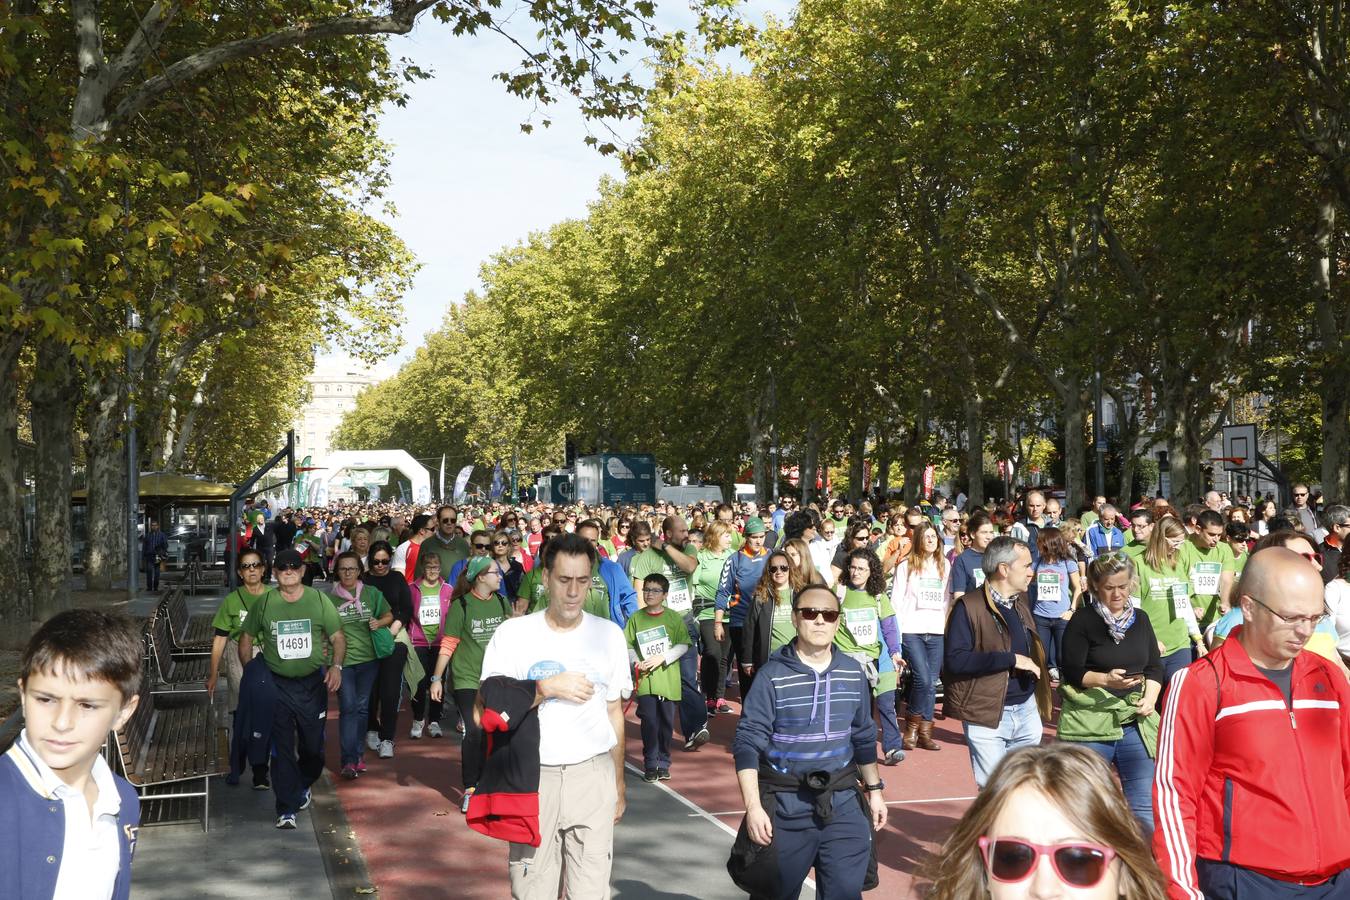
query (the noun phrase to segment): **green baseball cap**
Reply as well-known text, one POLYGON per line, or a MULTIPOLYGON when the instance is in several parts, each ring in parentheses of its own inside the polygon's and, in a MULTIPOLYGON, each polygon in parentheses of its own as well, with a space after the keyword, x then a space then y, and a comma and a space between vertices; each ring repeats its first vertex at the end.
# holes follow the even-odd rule
POLYGON ((746 522, 744 529, 744 534, 748 535, 759 534, 764 534, 766 531, 766 526, 762 519, 758 517, 751 517, 746 522))

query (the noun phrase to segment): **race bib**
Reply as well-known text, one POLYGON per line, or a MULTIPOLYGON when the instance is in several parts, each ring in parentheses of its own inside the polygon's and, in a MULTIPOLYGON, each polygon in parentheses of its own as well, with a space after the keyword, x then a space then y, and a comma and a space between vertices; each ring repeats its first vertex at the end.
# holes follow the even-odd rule
POLYGON ((679 579, 670 579, 666 606, 671 610, 682 613, 692 610, 692 593, 687 579, 681 578, 679 579))
POLYGON ((440 600, 438 595, 422 596, 419 608, 419 621, 425 627, 430 626, 439 627, 441 623, 441 615, 440 600))
POLYGON ((923 610, 935 610, 944 608, 943 584, 942 579, 929 577, 916 579, 915 593, 917 601, 917 608, 923 610))
POLYGON ((242 607, 239 611, 238 617, 238 621, 241 626, 243 625, 246 619, 248 614, 248 610, 242 607))
POLYGON ((1190 579, 1194 594, 1209 596, 1218 594, 1222 567, 1220 563, 1214 562, 1200 562, 1193 566, 1190 573, 1190 579))
POLYGON ((1053 572, 1038 573, 1036 577, 1038 602, 1049 605, 1054 605, 1060 603, 1062 598, 1062 588, 1059 575, 1053 572))
POLYGON ((985 574, 982 568, 976 568, 973 572, 974 585, 976 589, 981 588, 985 580, 985 574))
POLYGON ((283 660, 292 660, 309 659, 313 650, 311 621, 307 619, 280 621, 276 623, 276 646, 279 658, 283 660))
POLYGON ((662 658, 670 648, 670 642, 666 627, 662 624, 653 628, 635 632, 639 655, 644 660, 662 658))
POLYGON ((1187 582, 1178 582, 1170 585, 1168 589, 1171 598, 1175 616, 1184 617, 1191 607, 1187 582))
POLYGON ((876 608, 845 609, 845 618, 846 626, 856 642, 861 646, 875 646, 878 642, 878 617, 876 608))

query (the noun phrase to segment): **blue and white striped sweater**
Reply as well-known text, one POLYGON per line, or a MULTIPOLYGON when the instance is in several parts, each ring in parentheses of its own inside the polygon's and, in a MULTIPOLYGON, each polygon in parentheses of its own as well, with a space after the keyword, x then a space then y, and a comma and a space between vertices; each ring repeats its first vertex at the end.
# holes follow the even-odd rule
POLYGON ((835 649, 831 663, 823 673, 818 673, 799 659, 793 641, 774 653, 757 673, 745 703, 732 747, 737 769, 757 769, 764 763, 785 774, 802 775, 812 771, 834 772, 853 763, 864 764, 876 762, 876 727, 871 714, 871 692, 859 663, 835 649))

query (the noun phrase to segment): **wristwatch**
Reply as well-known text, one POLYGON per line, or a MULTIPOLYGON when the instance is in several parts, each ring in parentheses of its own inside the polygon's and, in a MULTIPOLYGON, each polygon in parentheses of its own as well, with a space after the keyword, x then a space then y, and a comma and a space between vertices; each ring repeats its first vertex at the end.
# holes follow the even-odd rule
POLYGON ((332 663, 329 668, 334 668, 338 670, 338 671, 342 671, 343 667, 341 663, 332 663))
POLYGON ((884 780, 880 780, 875 784, 863 784, 863 791, 870 792, 882 791, 885 786, 884 780))
POLYGON ((429 676, 429 683, 440 683, 444 676, 432 674, 434 675, 429 676))

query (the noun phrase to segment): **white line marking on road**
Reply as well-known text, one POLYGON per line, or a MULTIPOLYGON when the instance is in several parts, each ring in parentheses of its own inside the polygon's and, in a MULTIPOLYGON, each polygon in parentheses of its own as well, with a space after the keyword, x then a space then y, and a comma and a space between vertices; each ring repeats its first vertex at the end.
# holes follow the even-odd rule
MULTIPOLYGON (((734 839, 737 834, 737 830, 716 818, 717 815, 729 815, 733 813, 710 813, 705 810, 664 783, 657 781, 650 785, 665 792, 680 803, 693 811, 689 816, 702 818, 710 822, 734 839)), ((626 761, 624 768, 640 778, 643 774, 643 770, 626 761)), ((812 891, 817 891, 814 879, 807 877, 804 884, 810 887, 812 891)), ((743 810, 735 814, 744 814, 743 810)))
MULTIPOLYGON (((973 795, 963 797, 956 797, 910 800, 888 801, 885 805, 890 806, 970 801, 976 799, 973 795)), ((691 813, 689 817, 702 816, 733 816, 744 815, 745 810, 734 810, 713 812, 709 813, 701 809, 696 813, 691 813)))

